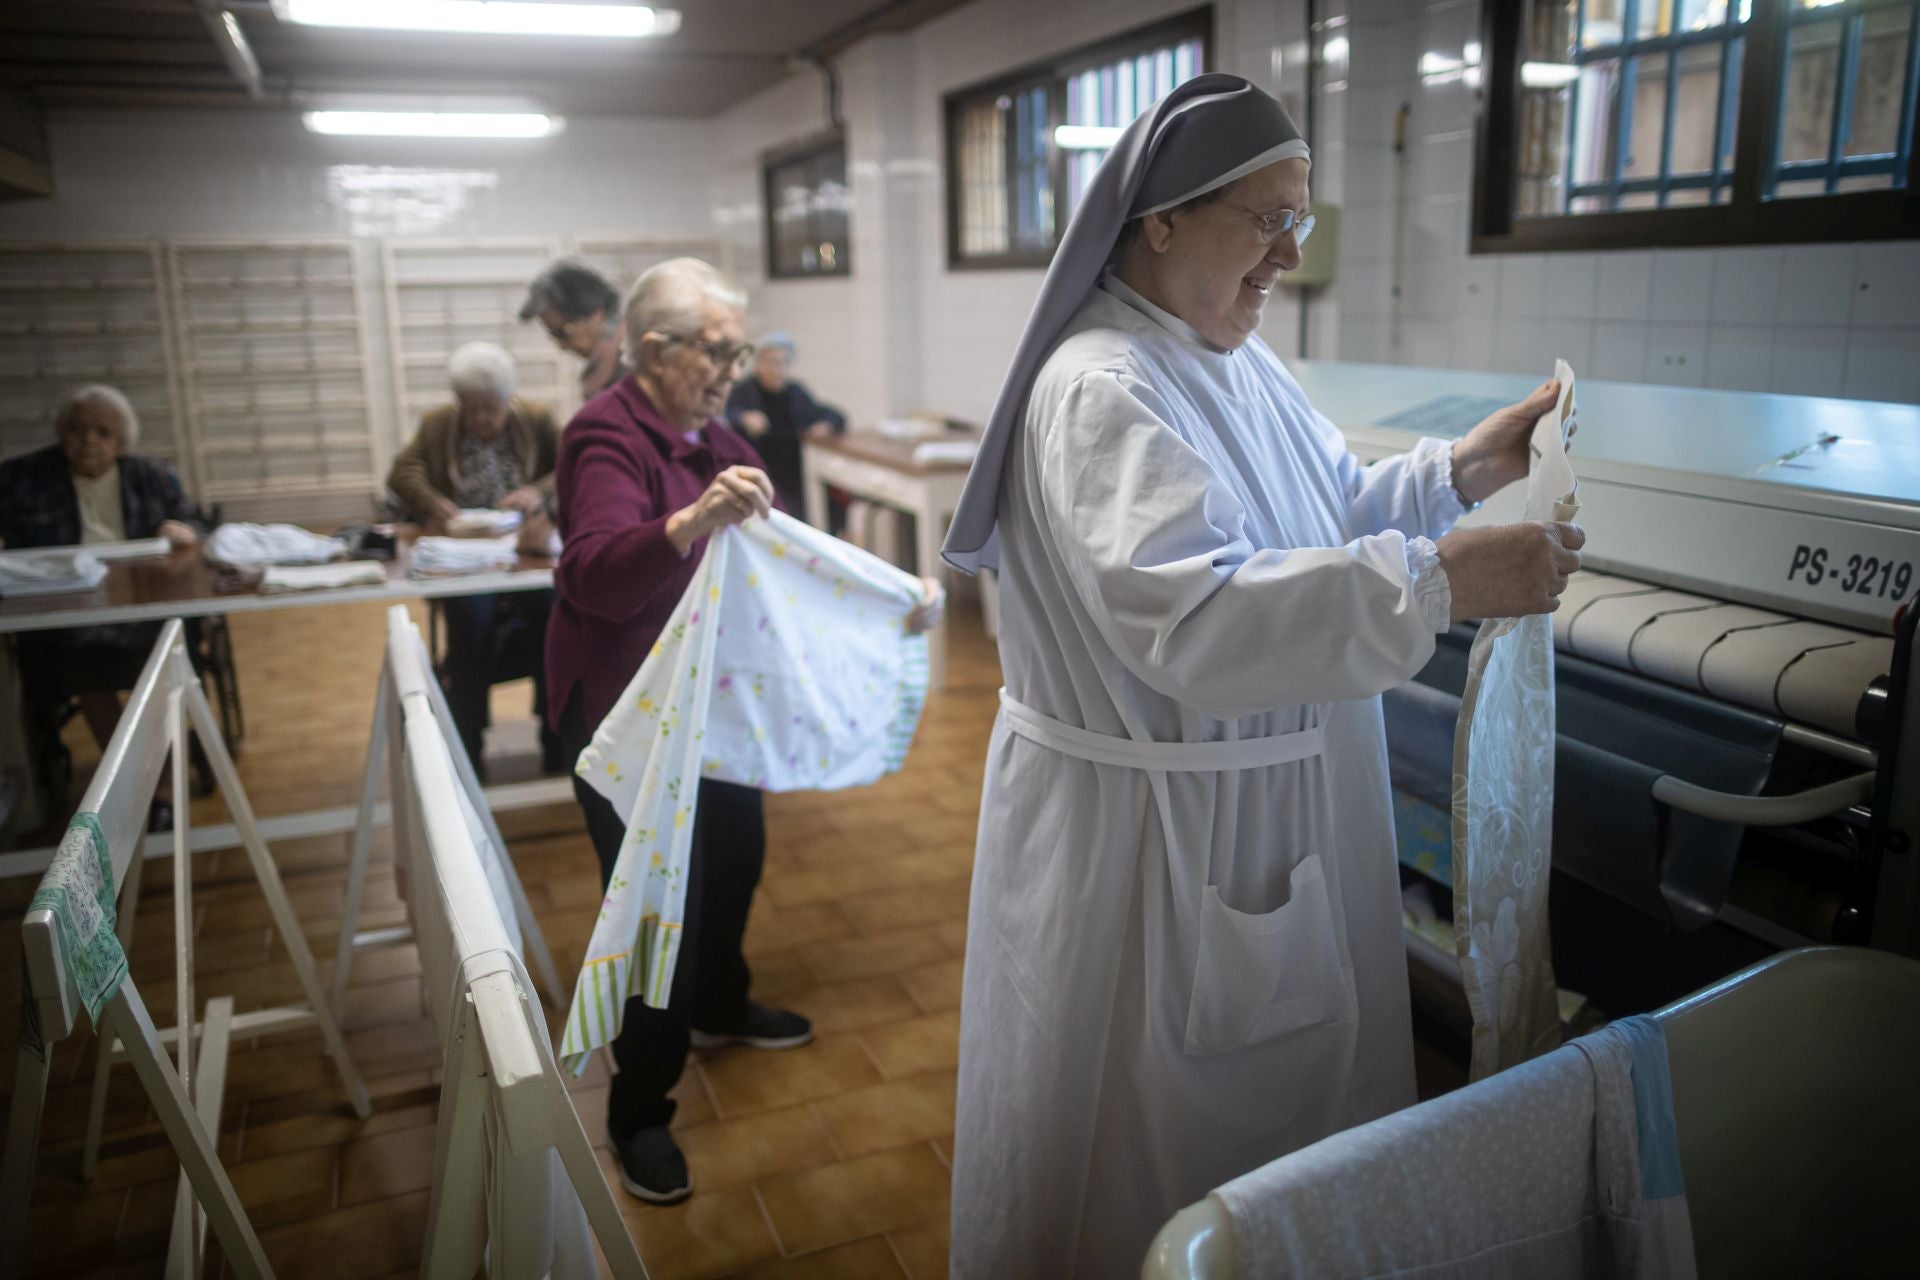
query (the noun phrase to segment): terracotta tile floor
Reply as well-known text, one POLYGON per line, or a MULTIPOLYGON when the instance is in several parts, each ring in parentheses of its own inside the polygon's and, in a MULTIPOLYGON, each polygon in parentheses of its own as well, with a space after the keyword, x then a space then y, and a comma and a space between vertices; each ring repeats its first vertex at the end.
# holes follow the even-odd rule
MULTIPOLYGON (((746 943, 758 998, 793 1005, 818 1020, 815 1044, 781 1055, 734 1049, 696 1057, 680 1085, 677 1124, 699 1190, 687 1204, 658 1210, 615 1192, 644 1258, 655 1277, 944 1277, 961 961, 981 762, 999 677, 993 651, 973 613, 955 616, 951 687, 933 696, 905 773, 859 793, 768 798, 768 866, 746 943)), ((373 1277, 410 1273, 418 1264, 432 1162, 439 1052, 421 1007, 419 957, 404 947, 357 957, 349 1003, 349 1045, 376 1099, 373 1117, 361 1122, 347 1109, 315 1032, 234 1045, 220 1151, 280 1277, 373 1277)), ((383 635, 379 607, 344 605, 236 615, 232 622, 248 725, 240 769, 256 811, 266 815, 354 802, 383 635)), ((129 1068, 115 1070, 101 1163, 91 1183, 77 1176, 94 1045, 80 1036, 56 1047, 37 1178, 27 1275, 156 1276, 162 1268, 177 1166, 129 1068)), ((299 989, 241 853, 202 854, 194 871, 198 996, 233 994, 238 1010, 295 999, 299 989)), ((502 815, 503 829, 564 976, 576 971, 600 894, 594 857, 572 805, 502 815)), ((323 973, 331 970, 346 852, 343 836, 280 844, 273 850, 323 973)), ((157 1022, 173 1021, 170 867, 148 863, 131 967, 157 1022)), ((590 1138, 604 1149, 607 1072, 599 1060, 572 1093, 590 1138)), ((369 926, 405 919, 383 847, 367 895, 369 926)), ((11 956, 31 880, 0 881, 0 955, 11 956)), ((19 968, 0 962, 0 1027, 17 1025, 19 968)), ((525 715, 529 695, 525 684, 496 691, 496 718, 525 715)), ((76 726, 70 737, 83 775, 95 754, 76 726)), ((196 803, 196 823, 227 819, 218 799, 196 803)), ((12 1043, 0 1058, 0 1093, 11 1091, 12 1043)))

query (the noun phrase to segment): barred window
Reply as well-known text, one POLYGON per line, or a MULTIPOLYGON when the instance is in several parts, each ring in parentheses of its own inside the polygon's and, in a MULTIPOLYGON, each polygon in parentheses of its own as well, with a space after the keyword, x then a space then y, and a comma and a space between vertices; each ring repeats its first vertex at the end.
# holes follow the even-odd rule
POLYGON ((1048 261, 1098 165, 1126 125, 1179 84, 1206 70, 1211 34, 1211 11, 1204 8, 947 95, 949 265, 956 267, 1041 267, 1048 261))

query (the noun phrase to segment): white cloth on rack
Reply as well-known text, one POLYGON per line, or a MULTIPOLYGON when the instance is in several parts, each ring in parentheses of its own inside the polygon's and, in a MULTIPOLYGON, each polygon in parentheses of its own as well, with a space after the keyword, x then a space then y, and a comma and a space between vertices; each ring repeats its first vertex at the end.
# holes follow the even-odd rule
POLYGON ((832 536, 777 512, 716 535, 658 642, 582 754, 575 770, 625 817, 627 833, 578 978, 560 1052, 571 1071, 583 1071, 592 1049, 614 1039, 629 995, 665 1007, 680 942, 697 785, 706 778, 772 791, 829 790, 865 785, 901 767, 918 722, 927 687, 927 638, 904 630, 905 619, 922 597, 921 581, 832 536))
POLYGON ((516 539, 512 536, 492 538, 463 538, 430 536, 418 539, 411 547, 408 558, 408 573, 413 577, 463 575, 508 570, 517 563, 516 539))
POLYGON ((98 585, 106 576, 107 568, 93 551, 66 547, 0 551, 0 597, 11 598, 84 592, 98 585))
POLYGON ((262 595, 383 585, 387 582, 386 570, 379 563, 367 561, 354 561, 338 564, 269 567, 263 575, 259 588, 262 595))
POLYGON ((260 565, 295 565, 323 563, 347 554, 348 546, 342 539, 317 534, 291 524, 225 523, 214 530, 205 543, 205 556, 212 563, 238 567, 260 565))
POLYGON ((1664 1033, 1657 1020, 1629 1018, 1496 1076, 1319 1142, 1225 1184, 1212 1193, 1230 1218, 1236 1271, 1241 1280, 1312 1277, 1316 1280, 1602 1280, 1690 1280, 1696 1272, 1680 1167, 1664 1033))
MULTIPOLYGON (((1553 633, 1551 615, 1483 621, 1471 647, 1454 744, 1452 817, 1454 928, 1467 999, 1473 1016, 1471 1074, 1476 1080, 1551 1049, 1561 1041, 1548 923, 1556 736, 1553 633)), ((1523 518, 1530 521, 1571 521, 1578 512, 1577 484, 1566 450, 1575 415, 1575 374, 1563 359, 1555 364, 1560 393, 1555 409, 1540 419, 1531 436, 1531 470, 1523 518)))

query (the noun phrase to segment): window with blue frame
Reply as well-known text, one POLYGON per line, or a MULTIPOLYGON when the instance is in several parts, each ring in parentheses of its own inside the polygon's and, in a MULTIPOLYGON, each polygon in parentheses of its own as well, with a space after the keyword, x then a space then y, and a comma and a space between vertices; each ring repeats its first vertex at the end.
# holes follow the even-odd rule
POLYGON ((1476 250, 1774 242, 1920 235, 1913 137, 1920 78, 1920 0, 1488 0, 1475 214, 1476 250))
POLYGON ((946 95, 949 265, 967 268, 1044 266, 1099 164, 1124 126, 1177 85, 1206 70, 1211 32, 1211 9, 1200 9, 946 95))

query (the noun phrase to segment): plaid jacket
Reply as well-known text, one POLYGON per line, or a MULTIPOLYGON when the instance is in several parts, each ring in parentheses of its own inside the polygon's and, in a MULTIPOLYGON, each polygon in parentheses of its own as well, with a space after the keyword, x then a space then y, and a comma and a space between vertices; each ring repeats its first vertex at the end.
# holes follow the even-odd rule
MULTIPOLYGON (((61 447, 56 444, 0 462, 0 540, 9 549, 79 544, 81 537, 81 518, 69 463, 61 447)), ((176 473, 164 463, 143 456, 124 453, 118 460, 125 534, 128 539, 155 537, 161 524, 170 519, 198 525, 176 473)))

